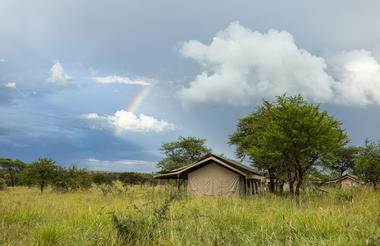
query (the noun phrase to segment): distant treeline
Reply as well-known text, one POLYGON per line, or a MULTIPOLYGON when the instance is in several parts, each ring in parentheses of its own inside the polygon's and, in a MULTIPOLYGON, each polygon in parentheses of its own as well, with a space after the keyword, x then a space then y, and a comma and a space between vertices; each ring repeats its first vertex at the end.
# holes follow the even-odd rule
POLYGON ((133 185, 138 184, 142 185, 147 183, 152 184, 153 180, 152 174, 132 172, 112 172, 90 171, 85 169, 81 169, 74 166, 65 168, 57 164, 54 160, 47 158, 40 158, 35 163, 27 164, 19 160, 14 160, 6 158, 0 158, 0 189, 4 189, 8 186, 12 187, 17 186, 33 186, 37 185, 40 189, 42 193, 47 185, 51 185, 55 189, 61 191, 72 191, 87 190, 95 185, 100 186, 104 185, 109 186, 113 186, 114 182, 119 180, 123 185, 127 190, 128 185, 133 185))

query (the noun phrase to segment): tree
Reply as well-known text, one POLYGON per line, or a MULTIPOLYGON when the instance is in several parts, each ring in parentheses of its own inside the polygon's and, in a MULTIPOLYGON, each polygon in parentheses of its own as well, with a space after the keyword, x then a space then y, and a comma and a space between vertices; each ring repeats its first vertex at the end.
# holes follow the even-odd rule
POLYGON ((288 176, 289 184, 296 181, 296 186, 294 192, 298 202, 299 191, 304 179, 306 173, 321 159, 329 160, 334 157, 332 153, 347 143, 347 137, 343 129, 341 129, 341 122, 328 115, 327 111, 320 112, 318 105, 309 104, 300 96, 289 96, 284 95, 277 97, 276 101, 272 103, 263 99, 263 105, 259 106, 255 112, 245 118, 239 120, 237 130, 230 137, 230 144, 237 144, 237 152, 238 156, 243 154, 248 156, 252 159, 255 166, 263 164, 267 169, 272 168, 277 168, 280 172, 276 175, 288 176), (249 122, 245 124, 239 124, 245 121, 249 122))
POLYGON ((108 173, 98 172, 93 175, 93 181, 96 185, 100 186, 101 185, 113 186, 114 177, 113 177, 112 173, 108 173))
POLYGON ((177 141, 168 142, 161 145, 160 150, 166 157, 158 162, 157 166, 163 170, 167 171, 182 167, 196 161, 206 154, 210 153, 212 150, 204 145, 206 140, 207 139, 202 139, 194 137, 188 136, 190 137, 184 137, 180 136, 177 141))
POLYGON ((263 152, 257 152, 262 150, 260 140, 267 130, 267 127, 271 120, 271 110, 273 105, 265 100, 263 106, 257 108, 255 112, 245 117, 238 120, 237 129, 234 133, 229 136, 229 145, 236 145, 236 155, 242 160, 248 157, 252 162, 252 166, 253 166, 261 170, 266 170, 269 177, 269 189, 271 193, 275 192, 275 183, 280 177, 283 178, 283 167, 280 153, 263 152))
POLYGON ((91 188, 92 184, 92 178, 87 170, 81 169, 79 169, 75 166, 73 166, 69 168, 57 167, 56 172, 56 174, 53 180, 52 179, 52 184, 56 189, 66 191, 76 191, 80 189, 83 190, 87 190, 91 188))
POLYGON ((357 158, 354 165, 354 173, 356 174, 368 182, 370 182, 374 185, 375 189, 377 184, 380 180, 380 140, 377 145, 374 141, 366 139, 365 146, 361 149, 357 158))
POLYGON ((17 159, 15 160, 10 159, 6 158, 1 158, 0 161, 0 165, 2 169, 6 170, 6 171, 9 176, 11 186, 14 187, 16 183, 17 178, 20 172, 24 169, 26 165, 21 161, 17 159))
POLYGON ((24 180, 28 183, 35 184, 39 184, 41 193, 43 193, 43 191, 46 185, 52 182, 57 173, 57 170, 58 166, 56 166, 56 162, 54 160, 47 158, 39 158, 37 162, 34 162, 27 167, 24 171, 23 176, 24 174, 24 180))
POLYGON ((356 157, 359 151, 359 148, 355 146, 347 146, 349 147, 345 147, 339 148, 333 153, 334 157, 332 160, 326 162, 325 165, 334 171, 339 177, 343 176, 343 174, 347 172, 351 172, 353 170, 356 157))

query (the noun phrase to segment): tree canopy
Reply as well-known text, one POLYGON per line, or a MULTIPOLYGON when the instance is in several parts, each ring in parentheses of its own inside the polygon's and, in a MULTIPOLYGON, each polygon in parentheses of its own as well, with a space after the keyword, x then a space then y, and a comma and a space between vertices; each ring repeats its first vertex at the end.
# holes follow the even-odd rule
POLYGON ((14 160, 7 158, 0 158, 0 167, 5 170, 6 170, 7 173, 10 181, 11 186, 14 187, 19 174, 26 166, 26 164, 19 160, 18 159, 14 160))
POLYGON ((165 158, 161 160, 157 163, 157 167, 161 168, 161 169, 166 171, 171 170, 182 167, 196 161, 206 154, 210 153, 212 150, 204 145, 206 140, 207 139, 203 139, 190 136, 188 137, 184 137, 180 136, 176 141, 169 142, 161 144, 160 150, 165 156, 165 158))
POLYGON ((342 147, 333 152, 334 158, 327 161, 323 161, 324 164, 336 174, 336 176, 340 177, 344 175, 345 173, 353 171, 355 160, 360 149, 359 147, 353 146, 349 146, 347 147, 342 147))
POLYGON ((376 184, 380 182, 380 140, 376 145, 376 142, 366 139, 364 147, 360 149, 359 155, 355 161, 354 168, 354 173, 356 174, 366 181, 372 183, 376 188, 376 184))
MULTIPOLYGON (((241 158, 248 156, 256 167, 267 169, 269 173, 273 171, 276 179, 284 179, 286 176, 291 187, 296 180, 295 196, 298 196, 300 187, 303 182, 305 174, 322 158, 328 160, 334 158, 333 152, 348 143, 348 138, 341 126, 341 122, 328 115, 327 111, 320 111, 319 106, 307 103, 300 95, 296 96, 288 96, 284 95, 278 97, 273 103, 263 99, 263 104, 256 109, 252 114, 238 120, 237 129, 230 137, 230 144, 236 145, 236 155, 241 158)), ((292 186, 290 190, 292 193, 292 186)))
POLYGON ((57 166, 55 161, 51 159, 47 158, 39 158, 38 161, 34 162, 28 166, 23 174, 24 176, 24 180, 29 183, 32 184, 39 184, 41 193, 43 193, 45 186, 53 181, 53 179, 57 173, 57 170, 58 166, 57 166))

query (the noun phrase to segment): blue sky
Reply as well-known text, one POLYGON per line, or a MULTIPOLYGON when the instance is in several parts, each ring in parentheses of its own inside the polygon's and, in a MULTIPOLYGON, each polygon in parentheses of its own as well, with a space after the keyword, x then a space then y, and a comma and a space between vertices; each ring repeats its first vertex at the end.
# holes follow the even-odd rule
POLYGON ((379 1, 189 1, 185 2, 177 1, 15 1, 0 1, 0 156, 20 159, 26 162, 33 162, 39 157, 49 157, 66 166, 75 165, 96 170, 137 171, 150 172, 156 171, 155 164, 162 156, 158 150, 162 142, 174 140, 180 135, 207 138, 207 145, 217 153, 234 158, 234 148, 227 145, 228 135, 234 131, 237 118, 246 116, 265 98, 271 100, 275 95, 301 93, 308 101, 318 104, 343 123, 354 145, 362 145, 365 138, 380 139, 380 48, 379 15, 380 5, 379 1), (130 110, 135 99, 144 90, 149 91, 134 110, 130 110), (117 128, 121 133, 115 134, 117 128))

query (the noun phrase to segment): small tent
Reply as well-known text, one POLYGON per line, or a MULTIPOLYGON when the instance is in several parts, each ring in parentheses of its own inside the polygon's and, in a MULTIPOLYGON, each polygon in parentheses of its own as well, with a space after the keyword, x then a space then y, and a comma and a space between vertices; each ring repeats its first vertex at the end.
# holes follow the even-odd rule
POLYGON ((330 186, 337 186, 337 187, 345 189, 346 188, 353 188, 364 185, 364 182, 360 181, 358 177, 351 174, 347 174, 332 180, 327 181, 326 184, 330 186))
POLYGON ((187 191, 197 196, 216 196, 239 197, 245 194, 255 194, 262 188, 265 177, 261 176, 257 171, 238 162, 226 158, 211 154, 208 154, 196 162, 181 168, 167 172, 161 173, 154 176, 157 179, 177 179, 178 184, 182 180, 188 180, 187 191))

